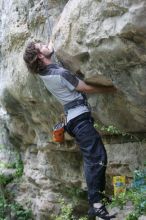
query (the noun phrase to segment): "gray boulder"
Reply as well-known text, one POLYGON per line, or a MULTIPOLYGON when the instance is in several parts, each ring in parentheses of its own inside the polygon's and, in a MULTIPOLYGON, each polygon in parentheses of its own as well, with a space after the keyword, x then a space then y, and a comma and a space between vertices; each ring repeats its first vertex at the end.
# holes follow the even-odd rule
POLYGON ((97 95, 93 104, 94 109, 97 117, 102 123, 107 125, 112 124, 123 130, 137 132, 143 132, 146 128, 145 124, 146 122, 146 86, 145 88, 146 80, 146 65, 145 67, 146 59, 146 21, 146 2, 144 1, 133 0, 129 1, 106 0, 102 1, 92 0, 86 0, 82 1, 78 0, 72 0, 67 3, 58 23, 54 29, 53 36, 56 51, 59 57, 64 63, 68 67, 75 72, 79 70, 90 83, 107 85, 111 84, 115 86, 118 90, 117 94, 111 94, 97 95))

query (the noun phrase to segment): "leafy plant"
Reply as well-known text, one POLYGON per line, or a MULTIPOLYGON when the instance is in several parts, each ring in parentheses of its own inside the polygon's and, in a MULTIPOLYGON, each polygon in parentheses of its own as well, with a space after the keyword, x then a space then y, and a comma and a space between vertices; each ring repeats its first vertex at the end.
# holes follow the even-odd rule
POLYGON ((87 220, 87 217, 82 217, 78 220, 87 220))
POLYGON ((103 131, 108 132, 108 133, 113 135, 114 134, 119 134, 123 136, 128 135, 128 133, 122 131, 115 127, 114 125, 104 126, 98 123, 94 123, 94 127, 100 131, 103 131))
POLYGON ((78 187, 72 186, 73 187, 68 187, 67 189, 67 187, 62 189, 62 190, 67 196, 68 197, 73 199, 71 200, 75 202, 75 203, 80 199, 85 199, 87 196, 87 192, 78 187))
POLYGON ((119 129, 113 125, 106 126, 102 125, 101 124, 96 122, 95 124, 94 122, 94 127, 98 130, 102 132, 106 132, 112 135, 122 135, 124 138, 125 136, 131 138, 129 139, 133 139, 139 141, 139 138, 135 135, 125 132, 119 129))
POLYGON ((70 203, 67 204, 64 200, 65 199, 61 199, 60 202, 61 207, 60 214, 57 216, 53 216, 54 218, 52 219, 57 220, 87 220, 87 217, 82 217, 78 219, 74 216, 73 211, 73 205, 70 203))
POLYGON ((12 177, 5 177, 4 174, 0 174, 0 184, 5 184, 11 181, 12 179, 17 178, 22 176, 24 167, 23 162, 20 158, 20 157, 17 156, 17 160, 13 163, 8 163, 0 162, 0 167, 3 168, 9 168, 7 169, 11 168, 16 169, 16 170, 12 177))
POLYGON ((146 214, 146 195, 135 189, 130 189, 123 193, 120 193, 119 195, 112 199, 111 207, 115 207, 116 206, 121 208, 122 210, 124 206, 125 205, 129 202, 131 202, 133 206, 133 212, 128 215, 126 219, 127 220, 137 220, 140 215, 146 214))
POLYGON ((3 186, 9 183, 13 178, 9 176, 5 176, 4 174, 0 174, 0 186, 3 186))
POLYGON ((10 198, 10 194, 8 197, 8 192, 7 194, 5 189, 0 183, 0 220, 12 219, 19 220, 32 220, 33 218, 32 219, 32 214, 31 210, 27 210, 22 207, 21 205, 14 201, 12 202, 10 198))
POLYGON ((5 220, 8 215, 11 220, 12 215, 17 220, 31 220, 32 218, 32 214, 30 210, 25 210, 20 204, 16 203, 16 202, 12 204, 10 203, 1 196, 0 197, 0 220, 5 220))
POLYGON ((32 219, 32 215, 31 210, 26 210, 19 204, 17 203, 13 203, 15 204, 10 204, 9 206, 11 211, 16 218, 17 219, 24 220, 28 220, 32 219))
POLYGON ((17 160, 13 163, 1 163, 3 167, 8 168, 15 168, 16 170, 14 174, 10 176, 7 176, 3 174, 0 174, 0 220, 13 219, 11 218, 18 220, 28 220, 32 219, 32 215, 30 210, 26 210, 19 204, 13 201, 13 203, 10 199, 6 194, 5 186, 13 180, 18 178, 18 177, 22 176, 23 172, 23 163, 19 156, 17 156, 17 160))
POLYGON ((55 220, 73 220, 73 214, 72 216, 73 208, 71 204, 65 204, 65 202, 62 198, 62 200, 60 200, 61 210, 60 215, 55 218, 55 220))
POLYGON ((6 163, 1 161, 0 164, 0 168, 16 168, 16 163, 15 162, 13 163, 6 163))
POLYGON ((16 171, 14 175, 14 177, 21 177, 23 173, 24 165, 23 166, 23 161, 19 158, 17 161, 15 167, 16 165, 16 171))
POLYGON ((130 213, 126 219, 127 220, 137 220, 139 216, 140 215, 138 215, 135 213, 130 213))

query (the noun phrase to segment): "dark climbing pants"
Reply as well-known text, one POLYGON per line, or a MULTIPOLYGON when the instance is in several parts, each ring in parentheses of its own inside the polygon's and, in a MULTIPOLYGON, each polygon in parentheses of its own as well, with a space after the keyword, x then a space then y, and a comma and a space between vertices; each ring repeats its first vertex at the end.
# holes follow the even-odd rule
POLYGON ((66 129, 69 134, 75 137, 76 140, 80 147, 81 153, 82 151, 84 166, 84 170, 88 191, 88 196, 89 202, 92 206, 93 203, 99 202, 103 197, 102 193, 105 189, 105 174, 107 162, 107 156, 106 151, 99 134, 96 130, 93 125, 93 118, 92 118, 90 113, 84 113, 69 121, 66 126, 66 129))

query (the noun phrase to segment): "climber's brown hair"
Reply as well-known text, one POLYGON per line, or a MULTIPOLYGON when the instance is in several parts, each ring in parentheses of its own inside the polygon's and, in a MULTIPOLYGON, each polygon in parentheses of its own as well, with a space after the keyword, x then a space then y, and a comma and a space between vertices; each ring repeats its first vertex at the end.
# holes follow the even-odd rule
POLYGON ((38 48, 35 47, 35 44, 38 42, 29 42, 27 46, 23 55, 23 58, 27 66, 29 71, 33 74, 37 74, 44 69, 45 69, 45 65, 42 60, 41 61, 38 57, 38 53, 40 52, 38 48))

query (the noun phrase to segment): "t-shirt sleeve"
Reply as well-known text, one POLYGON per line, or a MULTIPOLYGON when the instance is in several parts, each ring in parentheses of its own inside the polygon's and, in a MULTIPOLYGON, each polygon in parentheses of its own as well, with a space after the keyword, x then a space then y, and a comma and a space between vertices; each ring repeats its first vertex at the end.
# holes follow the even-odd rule
POLYGON ((63 71, 61 75, 62 77, 62 81, 63 85, 68 87, 70 91, 71 89, 71 91, 75 90, 75 89, 77 86, 79 82, 79 79, 69 71, 68 70, 64 70, 66 71, 63 71))

